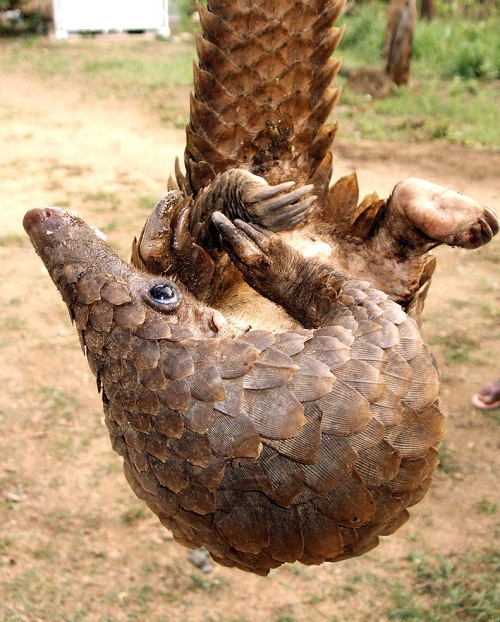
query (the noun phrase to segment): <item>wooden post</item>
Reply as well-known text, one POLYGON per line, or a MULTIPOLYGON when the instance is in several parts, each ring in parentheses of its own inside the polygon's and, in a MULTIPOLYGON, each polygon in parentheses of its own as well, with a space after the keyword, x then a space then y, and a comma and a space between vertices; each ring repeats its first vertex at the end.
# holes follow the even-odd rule
POLYGON ((408 84, 410 77, 410 69, 412 50, 413 34, 417 15, 416 4, 416 0, 392 0, 389 9, 387 30, 383 53, 386 64, 385 67, 385 72, 389 77, 391 81, 398 85, 408 84))
POLYGON ((426 19, 427 21, 431 21, 434 19, 435 11, 435 0, 422 0, 421 2, 420 15, 421 19, 426 19))

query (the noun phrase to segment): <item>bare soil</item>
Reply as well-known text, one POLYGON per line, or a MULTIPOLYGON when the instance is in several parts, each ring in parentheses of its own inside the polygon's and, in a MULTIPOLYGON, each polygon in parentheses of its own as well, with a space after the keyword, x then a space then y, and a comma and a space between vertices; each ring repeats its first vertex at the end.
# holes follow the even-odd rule
MULTIPOLYGON (((500 506, 498 414, 478 412, 470 404, 471 394, 500 374, 499 279, 500 236, 486 248, 470 252, 446 248, 438 251, 440 262, 427 305, 425 328, 442 371, 442 402, 449 421, 442 463, 428 496, 412 510, 411 521, 364 558, 317 567, 285 566, 262 578, 216 566, 206 575, 189 563, 186 552, 131 493, 121 472, 120 458, 112 452, 102 420, 100 400, 63 303, 22 230, 22 216, 31 206, 54 205, 76 210, 86 221, 104 230, 123 257, 128 257, 132 237, 138 234, 149 210, 163 193, 176 156, 183 157, 184 132, 165 128, 158 117, 127 100, 97 99, 66 82, 57 83, 0 73, 0 463, 0 619, 6 621, 73 620, 120 622, 129 620, 205 622, 384 621, 392 615, 395 589, 414 591, 412 559, 447 559, 459 564, 498 547, 500 506)), ((363 191, 387 196, 397 181, 408 176, 422 177, 461 191, 493 207, 500 205, 500 153, 481 152, 447 144, 354 143, 341 134, 336 144, 335 178, 356 168, 363 191)), ((432 608, 432 598, 422 604, 432 608)))

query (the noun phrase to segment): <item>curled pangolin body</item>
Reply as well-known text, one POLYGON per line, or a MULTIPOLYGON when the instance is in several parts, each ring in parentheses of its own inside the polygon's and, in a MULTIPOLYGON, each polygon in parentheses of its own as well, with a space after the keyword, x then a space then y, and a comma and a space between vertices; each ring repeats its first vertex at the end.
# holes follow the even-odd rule
POLYGON ((182 544, 191 547, 205 546, 219 563, 263 574, 285 562, 313 564, 359 555, 377 544, 378 536, 388 534, 405 522, 408 507, 425 495, 437 462, 437 444, 444 431, 443 416, 437 406, 438 377, 415 322, 383 293, 320 264, 287 253, 280 247, 268 250, 292 268, 283 306, 293 305, 302 322, 314 326, 285 333, 249 330, 240 334, 220 322, 216 313, 196 301, 180 284, 140 273, 126 264, 79 219, 59 209, 38 209, 27 213, 24 225, 70 310, 90 366, 101 388, 107 425, 114 449, 123 457, 127 481, 182 544), (156 300, 163 291, 166 302, 156 300), (307 275, 307 289, 300 277, 307 275))

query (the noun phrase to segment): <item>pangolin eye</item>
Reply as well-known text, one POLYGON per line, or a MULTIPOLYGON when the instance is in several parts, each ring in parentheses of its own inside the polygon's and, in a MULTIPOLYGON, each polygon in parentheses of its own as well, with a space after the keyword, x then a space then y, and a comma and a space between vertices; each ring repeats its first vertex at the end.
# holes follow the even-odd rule
POLYGON ((162 279, 155 282, 148 289, 147 294, 149 299, 164 310, 172 310, 178 307, 182 299, 182 295, 178 287, 171 281, 162 279))

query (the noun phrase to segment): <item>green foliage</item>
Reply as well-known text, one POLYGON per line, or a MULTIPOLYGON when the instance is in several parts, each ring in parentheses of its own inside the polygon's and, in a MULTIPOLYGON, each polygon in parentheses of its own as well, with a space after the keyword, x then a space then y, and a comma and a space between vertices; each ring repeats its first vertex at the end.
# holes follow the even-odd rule
POLYGON ((388 611, 388 619, 413 622, 453 622, 457 620, 492 621, 498 618, 500 602, 496 576, 500 566, 500 554, 494 551, 478 558, 453 560, 443 557, 436 561, 415 555, 411 557, 413 576, 413 584, 409 590, 399 584, 391 591, 394 604, 388 611))
POLYGON ((48 25, 47 20, 42 11, 37 9, 24 8, 28 0, 0 0, 0 13, 7 11, 14 12, 10 15, 4 15, 0 16, 0 36, 13 36, 30 34, 34 33, 39 34, 46 34, 48 30, 48 25))

